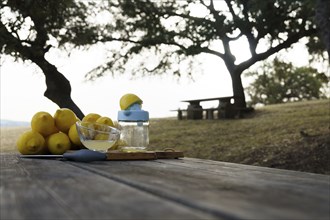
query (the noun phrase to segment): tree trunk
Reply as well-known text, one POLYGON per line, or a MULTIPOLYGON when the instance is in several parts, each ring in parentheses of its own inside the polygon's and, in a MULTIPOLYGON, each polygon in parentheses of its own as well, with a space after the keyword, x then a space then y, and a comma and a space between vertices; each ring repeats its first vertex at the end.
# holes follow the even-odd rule
POLYGON ((316 2, 315 19, 321 34, 321 38, 326 47, 328 54, 329 62, 330 60, 330 14, 330 0, 317 0, 316 2))
POLYGON ((79 108, 74 102, 71 97, 71 87, 70 82, 66 79, 64 75, 59 72, 55 66, 51 64, 42 56, 37 56, 39 57, 30 59, 39 66, 42 70, 46 78, 46 82, 47 88, 44 94, 45 98, 46 97, 55 103, 61 108, 68 108, 72 110, 76 115, 81 120, 84 116, 83 112, 79 108))
POLYGON ((50 47, 45 45, 48 39, 47 34, 43 26, 37 27, 36 30, 42 31, 36 34, 37 36, 36 40, 28 46, 24 46, 23 42, 18 38, 14 38, 15 34, 9 32, 8 30, 2 22, 0 22, 0 27, 1 37, 5 40, 3 45, 11 47, 15 51, 19 52, 21 58, 30 60, 39 66, 43 72, 46 78, 46 82, 47 88, 43 95, 55 103, 61 108, 68 108, 75 112, 76 116, 81 119, 85 116, 84 115, 77 105, 73 101, 71 98, 71 86, 69 81, 59 72, 55 66, 51 64, 45 59, 45 55, 48 51, 50 47))
POLYGON ((245 109, 246 107, 246 103, 244 91, 243 84, 242 86, 241 74, 236 71, 235 71, 230 72, 230 73, 232 81, 233 93, 235 102, 234 105, 237 109, 245 109))
POLYGON ((246 108, 246 103, 243 85, 242 84, 241 75, 242 71, 240 69, 239 70, 235 64, 235 59, 232 55, 224 58, 224 61, 227 68, 231 76, 232 82, 233 94, 235 102, 234 105, 235 109, 238 110, 238 113, 242 112, 240 111, 246 108))

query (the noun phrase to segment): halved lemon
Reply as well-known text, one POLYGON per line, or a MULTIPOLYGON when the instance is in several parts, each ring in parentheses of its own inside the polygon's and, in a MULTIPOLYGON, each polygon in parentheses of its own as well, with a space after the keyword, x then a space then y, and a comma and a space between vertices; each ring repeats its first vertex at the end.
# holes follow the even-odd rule
POLYGON ((140 104, 144 103, 143 102, 137 95, 130 93, 123 95, 120 100, 120 106, 121 110, 125 110, 129 108, 132 105, 136 103, 140 104))

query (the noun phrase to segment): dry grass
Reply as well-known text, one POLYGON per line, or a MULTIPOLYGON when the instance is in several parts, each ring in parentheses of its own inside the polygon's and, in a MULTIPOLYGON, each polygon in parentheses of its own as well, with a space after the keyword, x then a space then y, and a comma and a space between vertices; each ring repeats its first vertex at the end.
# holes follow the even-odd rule
POLYGON ((18 152, 16 148, 16 141, 20 134, 29 129, 28 127, 1 127, 1 131, 0 136, 1 134, 1 139, 0 152, 3 153, 9 153, 18 152))
MULTIPOLYGON (((260 109, 256 109, 254 113, 243 119, 227 120, 184 120, 179 121, 175 118, 159 119, 152 119, 150 122, 150 149, 155 149, 174 148, 185 152, 185 156, 238 163, 302 171, 326 174, 330 174, 330 124, 330 104, 329 100, 321 100, 317 101, 313 101, 266 106, 260 109)), ((15 145, 19 135, 29 128, 25 127, 19 127, 13 128, 1 128, 1 153, 6 152, 17 152, 15 145)))
POLYGON ((150 144, 153 149, 161 147, 164 148, 169 147, 184 151, 186 156, 215 160, 246 164, 304 171, 310 172, 330 174, 330 166, 329 162, 330 154, 330 148, 329 123, 330 119, 329 108, 330 104, 329 100, 314 101, 273 105, 268 106, 258 109, 252 114, 244 119, 234 120, 199 120, 193 121, 189 120, 163 119, 152 120, 150 124, 150 144), (302 134, 307 133, 308 137, 304 137, 302 134))

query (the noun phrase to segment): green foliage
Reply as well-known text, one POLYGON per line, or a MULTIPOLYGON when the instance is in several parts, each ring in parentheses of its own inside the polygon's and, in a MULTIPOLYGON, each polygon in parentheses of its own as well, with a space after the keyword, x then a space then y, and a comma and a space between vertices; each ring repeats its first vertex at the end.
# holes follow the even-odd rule
POLYGON ((0 43, 1 53, 10 55, 24 59, 30 59, 32 53, 27 51, 31 49, 35 51, 40 50, 40 57, 52 47, 61 47, 68 43, 76 46, 92 44, 96 42, 97 30, 88 20, 89 16, 93 13, 91 11, 94 4, 87 2, 82 2, 71 0, 50 0, 46 1, 40 0, 3 0, 0 5, 1 22, 0 23, 0 43))
POLYGON ((191 0, 181 1, 171 0, 161 1, 139 0, 110 0, 106 1, 42 0, 3 0, 0 6, 1 17, 0 46, 6 54, 22 56, 18 52, 17 43, 30 47, 36 44, 43 49, 49 46, 62 46, 68 43, 74 46, 86 46, 101 42, 107 42, 118 41, 122 42, 120 50, 116 49, 109 51, 109 62, 90 74, 89 78, 98 77, 100 72, 109 71, 113 73, 123 72, 125 64, 132 66, 130 62, 140 62, 132 72, 161 74, 169 71, 174 74, 180 75, 185 72, 191 73, 192 69, 184 69, 176 64, 186 62, 193 64, 193 56, 204 53, 215 55, 224 60, 230 72, 235 71, 239 74, 255 63, 266 58, 282 49, 289 47, 303 37, 316 35, 316 26, 314 22, 314 2, 309 0, 271 1, 257 0, 243 1, 239 0, 231 1, 209 1, 191 0), (236 59, 229 44, 242 37, 246 38, 250 48, 251 58, 239 64, 234 63, 236 59), (258 52, 257 47, 261 41, 268 42, 268 49, 263 52, 258 52), (111 16, 106 21, 100 22, 96 18, 101 12, 111 16), (4 34, 6 28, 16 40, 4 34), (146 55, 154 59, 145 59, 146 55), (29 34, 22 35, 23 30, 29 34), (218 44, 222 45, 217 47, 213 45, 218 44))
POLYGON ((224 60, 230 74, 240 74, 255 63, 285 48, 289 47, 305 36, 316 36, 316 26, 314 22, 314 4, 311 0, 297 1, 268 1, 260 0, 242 1, 238 0, 232 1, 202 1, 198 0, 182 1, 171 0, 161 1, 139 0, 109 0, 104 6, 113 16, 113 22, 107 24, 107 29, 112 30, 100 36, 100 41, 104 42, 111 41, 123 41, 119 56, 115 55, 119 51, 111 50, 112 56, 108 63, 99 67, 87 76, 91 79, 100 76, 102 72, 107 71, 114 73, 125 70, 124 65, 131 66, 132 62, 136 64, 132 71, 143 74, 161 74, 168 72, 179 75, 190 74, 195 66, 189 69, 182 69, 178 63, 191 62, 194 56, 205 53, 217 56, 224 60), (231 49, 230 44, 243 36, 249 45, 251 57, 242 63, 235 63, 236 58, 231 49), (267 42, 268 48, 263 52, 257 52, 257 46, 262 42, 267 42))
POLYGON ((255 81, 247 88, 247 92, 251 99, 251 104, 255 104, 259 103, 266 104, 272 104, 295 101, 307 100, 325 98, 326 94, 322 90, 322 88, 326 87, 329 80, 324 73, 319 73, 316 69, 309 67, 295 67, 290 63, 286 63, 276 59, 271 63, 266 63, 257 71, 246 73, 246 76, 251 76, 255 78, 255 81))

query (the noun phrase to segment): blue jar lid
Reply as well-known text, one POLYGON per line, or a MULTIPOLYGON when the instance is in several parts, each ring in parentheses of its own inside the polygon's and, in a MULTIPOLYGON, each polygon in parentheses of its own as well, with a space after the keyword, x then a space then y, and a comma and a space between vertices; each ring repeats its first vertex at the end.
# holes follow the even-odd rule
POLYGON ((148 112, 141 109, 141 105, 136 103, 131 106, 126 110, 124 110, 118 111, 118 121, 148 121, 149 119, 149 114, 148 112))

